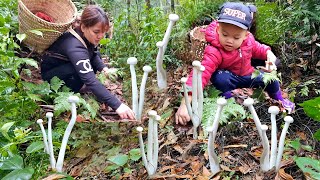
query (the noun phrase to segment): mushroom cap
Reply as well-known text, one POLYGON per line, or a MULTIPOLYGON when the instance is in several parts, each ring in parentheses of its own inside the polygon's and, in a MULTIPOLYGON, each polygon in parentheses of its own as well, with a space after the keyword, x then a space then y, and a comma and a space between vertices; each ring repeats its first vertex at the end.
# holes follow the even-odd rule
POLYGON ((42 119, 38 119, 37 122, 38 124, 42 124, 43 122, 43 120, 42 119))
POLYGON ((156 121, 160 121, 161 120, 161 116, 160 115, 156 115, 155 118, 156 121))
POLYGON ((227 104, 227 100, 224 98, 218 98, 217 100, 217 104, 221 106, 223 106, 227 104))
POLYGON ((73 103, 75 103, 79 102, 79 97, 77 96, 71 96, 68 98, 68 102, 73 103))
POLYGON ((285 116, 284 119, 285 122, 291 123, 295 120, 290 116, 285 116))
POLYGON ((201 66, 201 62, 199 61, 193 61, 192 64, 194 67, 199 67, 200 69, 201 66))
POLYGON ((151 72, 152 70, 151 66, 147 65, 143 67, 143 71, 146 72, 151 72))
POLYGON ((139 132, 142 132, 143 131, 143 127, 139 126, 135 129, 139 132))
POLYGON ((137 64, 137 58, 133 57, 129 57, 127 60, 127 64, 133 65, 137 64))
POLYGON ((46 115, 47 118, 52 118, 53 117, 53 113, 51 112, 47 112, 46 115))
POLYGON ((188 78, 184 77, 182 77, 181 80, 182 83, 186 83, 188 78))
POLYGON ((274 114, 278 114, 280 110, 279 109, 277 106, 270 106, 268 109, 268 113, 274 114))
POLYGON ((163 47, 164 44, 163 41, 158 41, 156 44, 156 45, 158 48, 163 47))
POLYGON ((263 131, 267 131, 268 130, 268 126, 264 124, 262 125, 261 126, 261 130, 263 131))
POLYGON ((170 14, 169 16, 169 20, 172 21, 176 22, 177 21, 179 20, 179 16, 176 14, 170 14))
POLYGON ((243 105, 248 106, 253 105, 254 101, 252 98, 248 98, 244 100, 243 105))
POLYGON ((212 132, 213 131, 213 127, 211 126, 210 126, 206 128, 207 133, 208 132, 212 132))
POLYGON ((148 115, 151 116, 156 116, 157 114, 157 112, 153 110, 149 110, 151 111, 148 111, 148 115))

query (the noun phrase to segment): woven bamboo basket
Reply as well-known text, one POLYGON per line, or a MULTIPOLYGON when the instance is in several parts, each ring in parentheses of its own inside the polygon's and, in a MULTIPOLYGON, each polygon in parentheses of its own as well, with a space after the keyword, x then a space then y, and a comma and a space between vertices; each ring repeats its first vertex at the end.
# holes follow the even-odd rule
POLYGON ((19 33, 25 33, 27 36, 23 42, 32 49, 37 52, 41 54, 45 50, 64 32, 68 29, 75 20, 77 15, 77 10, 74 4, 71 0, 19 0, 18 3, 19 30, 19 33), (45 21, 34 14, 37 12, 42 12, 46 14, 51 17, 54 21, 54 23, 45 21), (30 32, 30 30, 39 30, 43 33, 43 37, 30 32))
POLYGON ((203 57, 205 46, 206 48, 207 43, 205 39, 205 33, 204 31, 207 26, 199 26, 190 31, 191 49, 191 55, 192 55, 194 60, 198 60, 201 61, 203 57))

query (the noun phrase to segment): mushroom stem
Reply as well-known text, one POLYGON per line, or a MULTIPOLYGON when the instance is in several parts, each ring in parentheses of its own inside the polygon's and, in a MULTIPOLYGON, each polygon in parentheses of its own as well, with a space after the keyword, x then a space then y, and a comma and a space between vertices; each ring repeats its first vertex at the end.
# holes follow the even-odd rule
POLYGON ((261 125, 262 134, 262 138, 263 152, 260 158, 260 162, 261 170, 264 172, 268 171, 270 167, 269 162, 269 143, 266 133, 267 129, 268 131, 268 126, 266 125, 261 125))
POLYGON ((209 160, 211 172, 214 174, 218 173, 220 171, 219 162, 218 158, 214 151, 214 145, 215 139, 219 124, 219 121, 223 107, 227 104, 227 102, 225 98, 220 98, 216 100, 218 105, 214 121, 213 122, 212 126, 207 128, 207 130, 209 133, 208 148, 209 160))
POLYGON ((153 163, 155 167, 155 171, 157 169, 158 163, 158 155, 159 147, 158 132, 158 123, 161 119, 161 116, 157 115, 154 118, 154 128, 153 132, 154 132, 153 149, 153 163))
POLYGON ((148 73, 152 71, 152 68, 149 66, 144 66, 143 69, 144 72, 140 88, 140 90, 139 105, 137 118, 140 122, 141 121, 143 108, 144 102, 145 90, 146 82, 148 77, 148 73))
POLYGON ((198 110, 199 120, 199 124, 200 124, 202 120, 203 110, 203 101, 204 97, 203 96, 202 79, 202 73, 205 69, 205 67, 201 65, 199 69, 198 70, 197 80, 198 84, 197 86, 198 90, 198 110))
MULTIPOLYGON (((157 67, 157 77, 158 85, 160 89, 163 89, 167 87, 166 72, 163 68, 162 64, 163 62, 164 52, 165 54, 166 49, 173 26, 175 23, 175 22, 179 20, 179 16, 175 14, 170 14, 169 17, 170 22, 169 23, 166 31, 162 41, 163 42, 161 50, 161 53, 159 48, 159 53, 158 51, 157 62, 159 63, 156 63, 157 67), (159 60, 158 58, 159 55, 159 60)), ((158 44, 156 45, 159 47, 158 44)))
POLYGON ((262 137, 261 123, 257 114, 253 106, 254 100, 251 98, 247 98, 244 102, 243 104, 246 106, 247 106, 253 117, 253 119, 257 128, 259 135, 262 141, 263 138, 262 137))
POLYGON ((148 126, 148 134, 147 141, 148 139, 147 146, 147 159, 150 165, 154 167, 153 160, 153 153, 154 155, 153 151, 154 131, 153 133, 154 129, 154 122, 153 117, 154 115, 155 117, 156 113, 157 112, 152 110, 148 112, 149 119, 148 126))
POLYGON ((276 106, 272 106, 270 107, 269 107, 268 111, 271 115, 271 146, 270 163, 270 168, 271 170, 274 166, 275 167, 276 162, 277 150, 277 131, 276 116, 279 112, 279 108, 276 106))
POLYGON ((187 79, 188 78, 184 77, 180 79, 182 80, 181 81, 183 85, 184 94, 185 102, 189 116, 190 116, 192 122, 193 122, 192 117, 193 119, 193 115, 191 105, 189 101, 187 89, 186 85, 187 79))
POLYGON ((56 168, 58 172, 62 172, 63 164, 65 153, 66 148, 69 136, 70 136, 72 129, 76 121, 77 112, 76 109, 76 103, 79 102, 79 98, 76 96, 70 96, 68 99, 68 100, 71 104, 71 112, 72 114, 71 119, 65 131, 62 142, 61 147, 59 153, 58 159, 56 164, 56 168))
POLYGON ((193 138, 196 139, 197 139, 198 136, 197 129, 200 123, 200 119, 198 109, 198 94, 199 96, 198 89, 198 74, 199 68, 201 65, 202 64, 198 61, 193 61, 192 66, 193 64, 193 69, 192 86, 192 103, 191 101, 192 107, 192 112, 193 112, 192 116, 193 129, 194 127, 193 138))
POLYGON ((286 135, 287 132, 290 124, 291 123, 294 121, 292 117, 290 116, 286 116, 284 119, 285 123, 284 127, 283 127, 279 141, 278 151, 276 163, 276 172, 278 172, 280 168, 280 165, 282 157, 284 147, 284 143, 286 135))
POLYGON ((49 150, 47 137, 44 127, 42 123, 43 123, 43 120, 42 119, 38 119, 37 122, 37 124, 39 124, 43 137, 44 146, 45 148, 45 152, 49 154, 49 150))
POLYGON ((46 116, 48 119, 48 142, 49 148, 50 164, 52 169, 55 169, 56 167, 56 161, 54 155, 53 149, 52 136, 52 120, 53 114, 52 112, 48 112, 47 111, 46 116))
POLYGON ((146 169, 148 174, 150 175, 152 174, 151 172, 151 168, 150 170, 149 164, 146 157, 144 149, 144 145, 142 135, 143 128, 139 126, 139 127, 136 128, 136 129, 138 132, 138 137, 139 141, 140 149, 141 154, 143 163, 146 169))
POLYGON ((131 65, 130 66, 131 77, 132 85, 132 107, 134 114, 135 112, 136 119, 139 119, 137 118, 138 114, 138 93, 137 82, 135 68, 135 64, 137 64, 137 59, 134 57, 129 57, 127 60, 127 64, 131 65))
POLYGON ((166 72, 163 67, 163 60, 164 52, 163 47, 164 45, 162 41, 160 41, 156 43, 156 45, 158 48, 159 49, 158 52, 156 59, 157 76, 157 80, 158 86, 160 89, 163 89, 167 87, 167 83, 166 81, 167 77, 166 76, 166 72))

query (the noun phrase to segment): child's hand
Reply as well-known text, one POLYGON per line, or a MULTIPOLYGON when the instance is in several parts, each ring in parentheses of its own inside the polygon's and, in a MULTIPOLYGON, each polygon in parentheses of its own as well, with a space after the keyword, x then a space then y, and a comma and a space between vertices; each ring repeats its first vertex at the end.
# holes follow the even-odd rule
POLYGON ((190 117, 187 110, 186 104, 182 103, 181 104, 178 110, 175 115, 176 124, 180 124, 185 125, 190 121, 190 117))
POLYGON ((270 71, 277 70, 277 68, 275 64, 277 58, 276 57, 271 50, 268 50, 267 53, 266 69, 266 70, 272 72, 270 71))

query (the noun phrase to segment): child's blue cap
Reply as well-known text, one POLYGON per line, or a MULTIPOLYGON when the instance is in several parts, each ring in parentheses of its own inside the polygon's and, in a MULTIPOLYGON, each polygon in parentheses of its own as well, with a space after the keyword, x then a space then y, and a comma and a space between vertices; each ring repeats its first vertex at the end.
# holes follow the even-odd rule
POLYGON ((221 22, 235 25, 243 29, 249 29, 251 25, 252 19, 253 18, 251 12, 256 12, 256 7, 251 5, 252 6, 247 6, 240 2, 227 2, 222 5, 220 13, 218 18, 218 22, 221 22))

